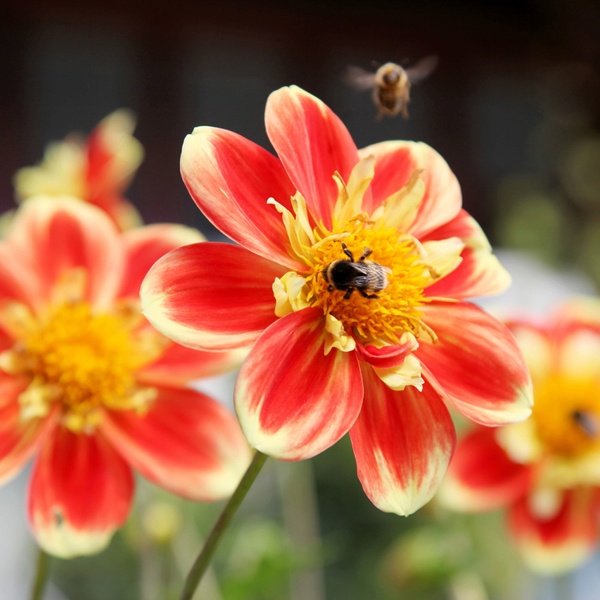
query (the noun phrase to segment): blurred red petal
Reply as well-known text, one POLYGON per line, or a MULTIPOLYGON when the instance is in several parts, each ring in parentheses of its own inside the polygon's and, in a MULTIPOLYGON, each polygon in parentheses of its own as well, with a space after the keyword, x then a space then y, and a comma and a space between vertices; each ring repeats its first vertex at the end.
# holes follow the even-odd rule
POLYGON ((153 482, 166 489, 189 498, 205 501, 213 501, 229 496, 237 486, 250 461, 250 451, 234 415, 214 400, 203 394, 184 388, 159 388, 159 394, 145 415, 140 415, 134 411, 110 411, 101 426, 103 433, 133 468, 153 482))
POLYGON ((133 493, 134 483, 130 468, 101 435, 75 434, 64 427, 58 427, 54 434, 42 450, 34 467, 29 490, 29 518, 37 541, 47 552, 63 558, 98 552, 107 545, 115 529, 123 524, 129 512, 133 493))
POLYGON ((531 467, 516 463, 510 459, 506 453, 495 441, 495 429, 478 427, 470 431, 459 441, 447 474, 441 489, 440 498, 445 504, 458 511, 484 511, 506 506, 524 496, 532 481, 533 472, 531 467))
POLYGON ((536 571, 547 574, 557 574, 569 571, 577 567, 590 558, 597 545, 599 526, 594 504, 596 491, 592 488, 579 488, 564 492, 560 508, 552 517, 545 519, 536 516, 531 510, 527 498, 523 498, 513 506, 509 514, 509 526, 523 556, 530 567, 536 571))

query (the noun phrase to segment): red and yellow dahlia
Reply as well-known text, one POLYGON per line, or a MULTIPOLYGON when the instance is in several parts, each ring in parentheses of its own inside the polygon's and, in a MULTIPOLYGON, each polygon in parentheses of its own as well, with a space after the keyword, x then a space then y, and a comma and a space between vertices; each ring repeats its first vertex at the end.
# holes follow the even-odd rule
POLYGON ((233 132, 200 126, 184 141, 181 164, 183 178, 195 202, 216 227, 240 245, 220 243, 193 244, 167 254, 151 268, 140 290, 144 313, 157 329, 183 345, 204 350, 226 350, 254 344, 239 374, 235 392, 236 412, 250 444, 263 453, 285 460, 301 460, 322 452, 349 431, 358 467, 358 475, 368 496, 382 510, 408 515, 429 500, 439 485, 455 445, 455 431, 446 403, 450 402, 474 420, 490 425, 519 421, 530 414, 529 375, 512 336, 503 325, 463 298, 498 292, 508 284, 508 276, 492 254, 483 232, 462 208, 459 184, 443 158, 424 143, 386 142, 358 150, 344 125, 326 104, 295 86, 274 91, 266 106, 266 129, 279 158, 233 132), (375 269, 381 285, 342 277, 344 271, 357 268, 375 269), (342 260, 341 276, 328 268, 342 260))
POLYGON ((527 421, 493 430, 476 428, 468 432, 460 442, 439 496, 443 503, 460 511, 479 511, 507 507, 509 529, 526 562, 532 569, 542 572, 563 572, 573 569, 587 559, 598 544, 600 513, 600 300, 582 299, 567 303, 543 324, 521 320, 507 323, 519 342, 532 374, 535 402, 531 419, 527 421))
POLYGON ((136 121, 129 111, 122 109, 110 114, 99 123, 84 141, 73 134, 60 142, 50 143, 39 166, 21 168, 16 174, 14 180, 17 198, 21 200, 40 195, 58 197, 71 196, 90 203, 107 212, 117 225, 122 229, 141 224, 141 219, 136 209, 122 194, 131 181, 143 158, 143 146, 132 135, 136 121))
POLYGON ((64 557, 100 551, 108 542, 114 530, 126 520, 131 504, 134 485, 132 468, 165 489, 190 498, 209 501, 224 498, 234 490, 249 461, 249 449, 234 416, 212 399, 187 387, 191 379, 215 374, 235 365, 234 353, 199 353, 173 343, 151 327, 139 312, 139 286, 150 265, 166 252, 182 244, 201 241, 196 231, 178 225, 152 225, 120 233, 102 210, 72 198, 40 198, 26 200, 18 210, 6 238, 0 244, 0 478, 3 482, 21 470, 31 457, 36 456, 29 491, 29 520, 39 544, 50 553, 64 557))

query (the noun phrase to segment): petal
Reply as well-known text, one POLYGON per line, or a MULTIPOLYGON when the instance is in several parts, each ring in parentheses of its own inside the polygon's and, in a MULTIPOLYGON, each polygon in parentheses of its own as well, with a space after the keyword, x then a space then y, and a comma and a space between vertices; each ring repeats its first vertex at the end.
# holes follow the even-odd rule
POLYGON ((429 146, 421 142, 395 141, 388 141, 371 145, 359 151, 361 158, 370 155, 376 157, 375 177, 372 183, 373 207, 364 206, 369 213, 387 198, 406 185, 416 170, 422 171, 420 175, 425 185, 425 193, 415 219, 407 232, 418 238, 454 219, 461 208, 462 198, 458 180, 442 156, 429 146))
POLYGON ((98 552, 107 546, 115 529, 123 524, 129 512, 134 485, 131 469, 101 435, 77 435, 60 426, 47 445, 43 448, 34 467, 29 492, 29 517, 36 539, 42 548, 53 555, 65 558, 98 552))
POLYGON ((512 503, 524 495, 532 482, 532 468, 513 462, 495 440, 496 429, 477 427, 465 435, 459 442, 437 498, 445 505, 459 511, 483 511, 502 507, 512 503))
POLYGON ((326 335, 323 313, 320 308, 309 308, 287 315, 271 325, 257 341, 241 369, 235 391, 236 412, 246 436, 252 446, 266 454, 286 460, 299 460, 312 457, 331 446, 347 432, 359 413, 363 395, 360 371, 356 355, 352 352, 343 352, 334 348, 326 355, 324 346, 326 335))
POLYGON ((87 138, 84 150, 87 158, 86 180, 87 188, 86 200, 106 210, 114 211, 120 200, 120 192, 128 185, 137 169, 141 163, 144 153, 142 145, 132 135, 135 125, 134 115, 128 110, 122 109, 113 112, 102 120, 87 138))
POLYGON ((453 423, 445 404, 432 386, 425 384, 422 393, 411 386, 402 391, 394 391, 382 383, 369 366, 362 367, 365 386, 365 397, 360 415, 350 432, 352 444, 357 463, 358 476, 368 497, 380 510, 405 515, 411 514, 420 508, 432 498, 441 482, 453 452, 456 437, 453 423))
POLYGON ((526 497, 515 504, 509 514, 509 527, 528 566, 538 572, 546 574, 559 574, 575 569, 590 557, 597 545, 599 528, 594 509, 594 489, 579 488, 564 493, 562 503, 557 513, 549 519, 541 519, 535 516, 526 497))
POLYGON ((20 249, 15 248, 12 243, 0 243, 0 296, 4 302, 13 300, 24 304, 30 307, 40 307, 43 303, 43 296, 39 279, 35 270, 22 254, 20 249))
POLYGON ((4 483, 19 472, 41 446, 56 424, 57 420, 57 410, 42 419, 31 419, 23 421, 18 400, 20 394, 26 389, 28 382, 18 378, 0 375, 0 483, 4 483))
POLYGON ((380 348, 372 345, 364 345, 357 343, 356 348, 359 358, 377 368, 391 368, 396 367, 402 364, 410 353, 416 349, 418 345, 414 336, 405 336, 400 345, 395 345, 385 346, 380 348))
POLYGON ((161 357, 153 363, 136 372, 136 379, 147 385, 168 385, 181 386, 187 384, 193 380, 222 374, 239 367, 245 355, 245 351, 235 351, 209 352, 192 349, 173 343, 167 347, 161 357))
POLYGON ((504 322, 514 336, 523 355, 529 370, 534 381, 539 381, 544 379, 549 376, 556 367, 556 348, 552 333, 532 322, 513 320, 504 322))
POLYGON ((173 224, 156 224, 134 228, 124 233, 126 252, 126 268, 119 296, 132 296, 138 299, 141 283, 151 266, 160 258, 168 252, 181 246, 204 241, 204 237, 196 230, 185 226, 173 224))
POLYGON ((181 174, 190 194, 200 209, 209 220, 228 237, 255 253, 293 268, 304 267, 291 258, 287 251, 288 238, 280 215, 275 208, 267 204, 268 198, 274 198, 291 211, 290 198, 296 191, 286 174, 279 160, 261 147, 235 133, 211 127, 198 127, 184 141, 181 158, 181 174))
POLYGON ((267 133, 290 178, 305 199, 316 221, 322 221, 326 227, 331 228, 331 216, 338 192, 333 176, 335 172, 339 173, 344 181, 348 183, 352 169, 359 161, 358 153, 353 140, 345 126, 337 116, 321 100, 295 86, 281 88, 272 93, 267 102, 265 117, 267 133))
POLYGON ((106 214, 96 207, 72 198, 62 197, 37 197, 25 201, 21 206, 11 227, 7 240, 15 253, 20 253, 28 263, 43 287, 48 302, 55 285, 70 272, 80 269, 85 275, 85 298, 101 309, 110 305, 121 283, 125 256, 121 239, 115 227, 106 214))
POLYGON ((529 374, 522 356, 514 338, 505 326, 477 306, 467 303, 432 303, 423 307, 424 320, 439 338, 434 344, 423 340, 415 353, 424 366, 425 376, 467 416, 477 422, 486 425, 497 425, 511 423, 523 420, 531 414, 532 394, 529 374))
POLYGON ((144 416, 132 411, 113 411, 107 414, 101 427, 104 434, 132 467, 153 482, 170 491, 195 500, 212 501, 227 497, 234 491, 250 461, 250 451, 233 414, 214 400, 205 395, 186 388, 161 388, 149 411, 144 416))
POLYGON ((272 287, 274 279, 282 276, 286 269, 272 262, 255 255, 242 248, 229 244, 205 242, 186 246, 172 251, 156 262, 143 282, 140 294, 144 313, 154 327, 176 342, 196 349, 223 350, 249 345, 254 342, 261 332, 277 318, 274 311, 275 303, 272 287))
POLYGON ((457 237, 463 240, 466 245, 461 255, 462 262, 455 270, 426 289, 429 297, 444 297, 458 299, 496 294, 503 291, 509 286, 511 279, 508 273, 493 254, 487 238, 475 220, 466 211, 461 210, 458 216, 444 226, 438 228, 420 240, 425 243, 430 240, 440 240, 457 237))

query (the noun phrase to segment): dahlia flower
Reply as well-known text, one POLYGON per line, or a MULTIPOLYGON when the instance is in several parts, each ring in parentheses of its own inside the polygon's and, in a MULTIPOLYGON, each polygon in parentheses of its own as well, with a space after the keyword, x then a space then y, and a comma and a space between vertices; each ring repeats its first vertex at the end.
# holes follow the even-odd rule
POLYGON ((235 391, 236 412, 250 445, 265 454, 293 462, 321 453, 349 431, 363 488, 374 504, 383 510, 408 515, 429 500, 438 486, 454 449, 455 433, 447 402, 474 420, 491 426, 521 420, 530 414, 529 375, 512 336, 502 324, 463 298, 499 292, 508 284, 508 275, 493 256, 482 230, 462 208, 459 184, 442 156, 424 144, 397 141, 381 143, 358 150, 341 120, 321 101, 295 86, 274 91, 266 105, 266 130, 279 158, 235 133, 211 127, 199 127, 185 139, 181 160, 182 177, 196 204, 218 229, 240 245, 221 243, 192 244, 168 253, 151 268, 140 289, 144 313, 159 331, 183 345, 203 350, 225 350, 253 345, 240 371, 235 391))
POLYGON ((7 237, 0 242, 0 479, 4 483, 36 456, 29 487, 28 516, 38 544, 52 554, 65 557, 99 551, 108 543, 114 530, 124 522, 130 510, 134 485, 132 469, 169 491, 194 499, 210 501, 230 496, 249 462, 249 449, 234 416, 212 399, 185 386, 191 380, 230 369, 237 359, 233 353, 199 353, 175 344, 153 329, 139 312, 139 286, 150 265, 165 252, 180 245, 202 240, 196 231, 176 225, 152 225, 120 233, 106 215, 96 207, 71 198, 38 198, 25 201, 17 212, 7 237))
POLYGON ((574 300, 564 305, 544 324, 521 320, 507 323, 519 342, 532 374, 535 403, 531 419, 495 430, 476 428, 469 430, 459 443, 446 480, 442 486, 439 498, 446 505, 461 511, 484 511, 503 507, 507 509, 509 530, 526 563, 535 571, 555 573, 571 570, 586 560, 598 545, 600 519, 600 301, 591 298, 574 300))
POLYGON ((141 218, 132 204, 124 198, 123 192, 130 183, 143 158, 143 146, 132 135, 135 124, 133 113, 121 108, 105 117, 84 141, 74 134, 62 141, 50 144, 46 150, 43 161, 37 166, 21 168, 16 174, 14 180, 17 198, 21 200, 38 195, 58 197, 72 196, 97 206, 109 214, 122 230, 141 223, 141 218))

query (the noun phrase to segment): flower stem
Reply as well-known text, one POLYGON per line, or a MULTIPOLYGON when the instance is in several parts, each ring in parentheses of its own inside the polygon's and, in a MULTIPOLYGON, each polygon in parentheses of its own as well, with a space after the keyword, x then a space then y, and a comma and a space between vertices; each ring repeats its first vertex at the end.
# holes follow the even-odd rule
POLYGON ((206 540, 186 579, 180 600, 191 600, 199 583, 211 560, 222 535, 251 487, 267 458, 268 457, 257 450, 251 463, 236 489, 224 508, 206 540))
POLYGON ((45 551, 40 548, 38 552, 38 556, 34 582, 31 593, 30 600, 41 600, 43 597, 45 587, 47 582, 49 571, 49 556, 45 551))

